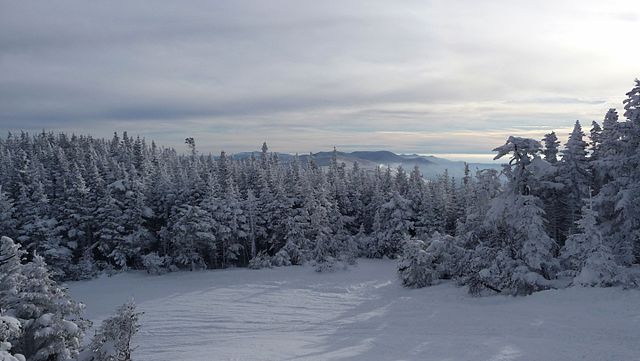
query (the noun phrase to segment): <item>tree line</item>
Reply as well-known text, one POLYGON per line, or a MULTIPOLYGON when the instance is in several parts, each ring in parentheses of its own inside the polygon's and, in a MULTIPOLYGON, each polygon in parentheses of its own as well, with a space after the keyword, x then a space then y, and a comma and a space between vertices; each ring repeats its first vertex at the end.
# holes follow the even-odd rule
POLYGON ((579 121, 562 149, 554 132, 547 134, 542 141, 511 136, 505 145, 495 149, 498 158, 510 157, 502 173, 489 169, 473 172, 467 167, 463 179, 454 179, 445 174, 435 180, 424 180, 417 167, 410 171, 380 167, 372 170, 339 162, 336 152, 327 168, 318 166, 311 155, 304 163, 297 157, 285 162, 263 144, 261 151, 246 157, 232 157, 223 152, 218 156, 200 154, 193 138, 186 139, 186 155, 138 137, 116 134, 109 140, 63 133, 10 134, 0 142, 0 233, 16 240, 31 255, 41 255, 57 279, 82 279, 103 271, 132 268, 158 272, 244 266, 256 268, 313 262, 319 271, 353 263, 358 256, 398 258, 407 239, 427 240, 450 235, 454 241, 444 242, 463 251, 465 277, 479 279, 476 284, 512 290, 518 282, 526 282, 528 292, 545 287, 560 275, 579 271, 585 262, 586 237, 597 237, 606 248, 617 266, 628 267, 640 261, 640 161, 637 156, 640 146, 639 81, 626 97, 622 121, 614 109, 608 111, 601 125, 594 121, 587 138, 579 121), (519 281, 513 281, 514 268, 523 271, 519 281), (540 284, 529 285, 536 276, 540 284))
POLYGON ((130 301, 102 324, 86 348, 81 344, 90 323, 82 317, 83 305, 71 299, 55 279, 83 279, 102 271, 132 268, 158 273, 173 270, 247 266, 255 268, 312 263, 319 272, 354 263, 357 256, 399 258, 398 273, 405 287, 425 287, 451 278, 477 295, 496 293, 522 295, 541 290, 572 285, 639 287, 638 265, 640 257, 640 80, 624 100, 624 120, 611 108, 601 124, 594 121, 588 138, 577 121, 563 149, 553 131, 539 140, 510 136, 505 144, 494 149, 497 159, 509 158, 502 173, 487 168, 472 175, 467 166, 462 180, 453 180, 446 173, 436 180, 424 180, 417 167, 408 174, 404 169, 378 168, 372 171, 339 163, 336 154, 325 170, 312 160, 283 162, 264 145, 257 155, 235 159, 222 152, 219 157, 198 154, 193 138, 186 139, 190 154, 178 154, 175 150, 146 144, 144 139, 115 134, 112 140, 53 133, 9 135, 0 142, 0 234, 7 235, 0 238, 0 359, 11 361, 34 360, 130 360, 132 335, 137 331, 139 315, 130 301))

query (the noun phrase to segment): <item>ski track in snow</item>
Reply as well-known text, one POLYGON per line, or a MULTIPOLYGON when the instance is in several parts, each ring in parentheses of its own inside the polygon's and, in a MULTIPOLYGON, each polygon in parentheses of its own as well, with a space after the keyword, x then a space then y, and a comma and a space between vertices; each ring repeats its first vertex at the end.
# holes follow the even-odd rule
POLYGON ((386 260, 360 260, 359 265, 344 271, 320 274, 307 267, 292 267, 258 270, 239 269, 173 273, 156 277, 134 272, 69 284, 72 295, 87 304, 87 316, 97 323, 130 297, 134 297, 143 316, 141 329, 134 342, 138 347, 134 353, 134 361, 187 360, 471 360, 475 361, 544 360, 640 360, 640 290, 574 288, 541 292, 518 298, 502 296, 475 298, 468 296, 465 289, 449 283, 417 290, 404 289, 396 278, 395 262, 386 260))

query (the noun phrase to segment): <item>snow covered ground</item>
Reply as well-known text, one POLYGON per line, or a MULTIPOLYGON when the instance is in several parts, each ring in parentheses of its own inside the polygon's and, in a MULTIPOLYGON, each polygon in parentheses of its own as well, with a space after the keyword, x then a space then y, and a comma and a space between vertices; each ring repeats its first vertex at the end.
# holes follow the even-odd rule
POLYGON ((308 267, 290 267, 256 271, 245 269, 173 273, 160 276, 150 276, 143 273, 129 273, 69 284, 73 296, 87 304, 87 316, 97 322, 133 295, 143 312, 142 329, 134 341, 139 347, 134 353, 134 360, 420 360, 640 360, 640 291, 577 288, 542 292, 526 297, 515 298, 502 296, 474 298, 467 295, 465 289, 448 284, 417 290, 403 289, 396 278, 394 261, 385 260, 360 260, 359 265, 346 271, 319 275, 308 267))

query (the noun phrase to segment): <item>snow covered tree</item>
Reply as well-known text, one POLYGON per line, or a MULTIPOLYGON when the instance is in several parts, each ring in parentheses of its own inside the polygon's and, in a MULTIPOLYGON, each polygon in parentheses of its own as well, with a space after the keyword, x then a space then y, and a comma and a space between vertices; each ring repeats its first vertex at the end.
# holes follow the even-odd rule
POLYGON ((16 237, 15 231, 18 223, 14 216, 15 210, 13 202, 9 197, 7 193, 2 189, 2 186, 0 186, 0 236, 12 237, 16 237))
POLYGON ((249 241, 250 256, 253 258, 257 255, 258 250, 257 239, 265 236, 265 231, 261 224, 262 224, 258 208, 259 207, 258 200, 254 195, 253 190, 249 189, 247 192, 247 197, 243 204, 243 209, 246 216, 246 228, 245 232, 249 241))
POLYGON ((313 260, 315 268, 317 272, 330 271, 334 269, 337 261, 337 246, 333 236, 327 208, 328 204, 322 193, 322 187, 316 190, 316 196, 309 198, 308 208, 310 216, 309 233, 309 237, 314 245, 311 256, 313 260))
POLYGON ((461 276, 463 272, 464 265, 462 261, 465 256, 465 250, 457 246, 453 237, 448 235, 442 235, 435 232, 430 239, 426 242, 411 239, 404 242, 401 256, 398 263, 398 272, 404 286, 412 288, 418 288, 432 285, 437 283, 441 280, 461 276))
POLYGON ((574 277, 574 283, 587 286, 610 286, 619 282, 618 276, 620 272, 619 267, 615 261, 611 248, 607 245, 601 231, 597 225, 597 214, 592 208, 590 202, 582 208, 582 216, 578 223, 578 226, 581 232, 572 235, 568 238, 566 243, 561 252, 562 258, 566 265, 566 269, 571 270, 574 277))
POLYGON ((222 199, 208 202, 206 208, 210 214, 216 226, 212 231, 213 236, 216 242, 216 262, 219 262, 219 266, 223 268, 230 264, 237 264, 244 248, 242 240, 246 239, 246 234, 243 228, 242 224, 246 222, 246 218, 242 212, 242 208, 233 192, 222 199))
POLYGON ((624 266, 640 261, 640 160, 637 155, 640 150, 640 120, 638 108, 640 107, 640 83, 636 79, 636 86, 626 94, 628 98, 624 101, 626 122, 618 122, 615 112, 610 110, 605 119, 602 135, 602 148, 603 156, 600 162, 604 176, 603 184, 595 200, 595 206, 600 218, 605 237, 611 240, 611 247, 617 261, 624 266))
POLYGON ((485 216, 490 208, 492 200, 500 194, 501 184, 498 172, 494 169, 483 169, 476 172, 476 179, 471 188, 468 190, 471 194, 468 195, 470 202, 464 218, 460 220, 457 227, 456 234, 459 238, 466 239, 475 242, 478 233, 482 231, 485 216))
POLYGON ((13 309, 17 300, 17 295, 24 280, 24 275, 22 272, 22 266, 21 262, 26 252, 22 250, 20 245, 15 243, 11 238, 2 236, 0 239, 0 309, 13 309))
POLYGON ((423 241, 419 240, 408 239, 403 242, 402 253, 398 262, 398 274, 404 286, 411 288, 419 288, 431 285, 434 281, 433 276, 429 267, 431 263, 431 259, 425 250, 426 247, 423 241))
POLYGON ((89 354, 85 361, 132 361, 131 354, 134 348, 131 345, 132 338, 138 331, 140 327, 139 320, 142 313, 136 311, 136 306, 133 299, 118 308, 115 315, 103 321, 101 325, 94 335, 88 348, 89 354))
POLYGON ((410 202, 396 191, 391 193, 391 199, 380 207, 378 215, 379 229, 376 230, 374 250, 372 250, 377 257, 387 256, 393 258, 398 257, 402 242, 410 238, 414 232, 413 215, 410 202))
MULTIPOLYGON (((273 267, 272 261, 272 257, 268 255, 268 253, 263 250, 251 259, 248 264, 248 268, 252 269, 256 269, 269 268, 273 267)), ((278 265, 284 265, 285 261, 278 260, 278 265)))
POLYGON ((15 317, 21 321, 22 327, 22 333, 20 338, 14 346, 14 350, 24 355, 26 359, 35 361, 46 360, 56 360, 61 361, 75 358, 78 355, 88 322, 81 318, 81 314, 84 306, 72 300, 64 289, 51 279, 43 258, 36 254, 31 262, 24 265, 22 269, 24 279, 16 295, 8 301, 13 305, 15 317))
POLYGON ((479 245, 475 252, 483 255, 485 266, 478 271, 479 283, 513 294, 526 294, 549 287, 548 280, 554 277, 558 268, 557 261, 552 257, 557 243, 547 235, 544 225, 543 211, 539 199, 530 193, 535 180, 529 168, 535 159, 539 159, 540 143, 532 139, 521 138, 511 136, 506 144, 495 149, 497 153, 495 160, 511 153, 510 163, 505 165, 504 174, 510 179, 506 190, 498 197, 494 199, 485 219, 485 225, 493 230, 494 236, 490 242, 479 245))
POLYGON ((560 165, 559 174, 560 181, 566 186, 563 191, 564 201, 564 211, 566 216, 565 235, 569 235, 576 232, 576 226, 583 204, 583 199, 587 198, 591 183, 591 175, 589 171, 589 165, 586 157, 587 153, 587 144, 583 139, 584 135, 580 123, 576 121, 574 128, 567 142, 560 165))
POLYGON ((12 345, 9 341, 20 338, 21 330, 20 322, 16 318, 0 314, 0 361, 25 361, 24 355, 11 352, 12 345))
POLYGON ((18 298, 18 294, 21 290, 21 286, 25 280, 22 271, 21 259, 25 253, 11 238, 2 236, 0 239, 0 360, 5 361, 25 361, 24 356, 11 351, 13 342, 20 339, 22 333, 20 321, 12 316, 18 298))
POLYGON ((544 159, 551 164, 555 164, 558 160, 557 156, 560 143, 554 131, 545 135, 543 139, 544 145, 544 149, 543 153, 544 155, 544 159))
POLYGON ((640 123, 640 79, 635 79, 635 86, 626 94, 627 98, 623 102, 625 111, 624 116, 631 122, 636 123, 640 123))
POLYGON ((163 254, 170 256, 173 264, 177 267, 192 270, 204 269, 209 265, 213 266, 217 264, 216 253, 216 249, 215 224, 209 212, 197 206, 193 206, 185 205, 177 210, 170 220, 166 228, 161 231, 161 235, 165 249, 163 250, 163 254))
POLYGON ((139 180, 129 173, 125 177, 110 184, 99 206, 96 210, 96 217, 99 221, 99 229, 97 233, 99 239, 98 248, 106 258, 120 268, 137 267, 141 265, 141 251, 148 247, 151 237, 147 229, 143 226, 145 214, 150 214, 150 209, 145 205, 143 189, 139 180))
POLYGON ((56 219, 52 217, 53 211, 46 194, 42 182, 36 180, 28 187, 25 183, 21 188, 18 200, 18 206, 20 223, 18 240, 26 250, 33 250, 44 256, 49 263, 54 277, 58 278, 65 274, 70 264, 71 256, 71 250, 61 244, 61 240, 58 236, 56 231, 58 223, 56 219))

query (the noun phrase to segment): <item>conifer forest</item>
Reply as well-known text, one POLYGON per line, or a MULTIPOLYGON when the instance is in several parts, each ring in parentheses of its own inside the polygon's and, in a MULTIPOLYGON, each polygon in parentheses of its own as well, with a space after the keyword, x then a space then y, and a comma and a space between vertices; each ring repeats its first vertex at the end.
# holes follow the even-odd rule
POLYGON ((322 2, 305 0, 61 1, 0 1, 0 361, 640 361, 640 94, 639 53, 640 6, 632 0, 477 1, 353 0, 322 2))

